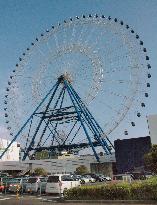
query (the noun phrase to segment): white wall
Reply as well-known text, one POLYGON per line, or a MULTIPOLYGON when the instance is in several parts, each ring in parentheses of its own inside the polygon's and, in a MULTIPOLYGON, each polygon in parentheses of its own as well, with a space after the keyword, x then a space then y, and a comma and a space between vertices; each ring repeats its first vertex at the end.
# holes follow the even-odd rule
MULTIPOLYGON (((18 161, 19 159, 19 153, 20 149, 21 148, 17 147, 17 142, 13 142, 13 143, 5 154, 0 161, 18 161)), ((11 141, 9 141, 5 139, 0 138, 0 155, 1 155, 10 142, 11 141)))

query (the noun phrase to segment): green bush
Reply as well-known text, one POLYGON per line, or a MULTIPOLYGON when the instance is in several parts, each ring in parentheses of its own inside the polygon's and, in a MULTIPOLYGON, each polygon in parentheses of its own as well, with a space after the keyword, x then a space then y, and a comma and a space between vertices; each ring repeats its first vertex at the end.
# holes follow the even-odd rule
POLYGON ((142 182, 139 182, 131 184, 131 187, 132 199, 152 200, 157 200, 157 177, 152 177, 154 178, 151 178, 142 182))
POLYGON ((130 200, 128 199, 137 200, 157 200, 157 177, 155 177, 148 180, 142 181, 138 181, 130 184, 128 183, 113 183, 94 186, 84 186, 71 189, 66 191, 65 196, 66 199, 82 199, 91 200, 95 199, 106 200, 130 200))
MULTIPOLYGON (((130 189, 129 184, 125 183, 120 183, 118 184, 114 184, 106 186, 104 190, 104 194, 105 194, 107 190, 105 189, 109 187, 110 195, 107 199, 117 199, 121 200, 126 199, 130 199, 130 189)), ((105 198, 106 200, 106 197, 105 198)))

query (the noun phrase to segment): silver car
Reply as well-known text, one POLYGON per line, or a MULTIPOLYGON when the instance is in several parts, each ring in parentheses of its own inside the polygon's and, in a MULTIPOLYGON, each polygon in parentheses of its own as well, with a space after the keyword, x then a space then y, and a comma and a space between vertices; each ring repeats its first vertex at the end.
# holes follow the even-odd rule
POLYGON ((29 193, 45 193, 46 188, 47 178, 45 177, 31 177, 27 180, 29 181, 26 183, 26 192, 29 193))

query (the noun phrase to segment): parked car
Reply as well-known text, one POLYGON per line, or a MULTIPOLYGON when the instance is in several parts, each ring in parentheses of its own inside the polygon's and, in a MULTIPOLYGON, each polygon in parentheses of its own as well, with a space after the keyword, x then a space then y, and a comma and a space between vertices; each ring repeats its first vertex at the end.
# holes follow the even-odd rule
POLYGON ((90 183, 95 182, 97 180, 89 175, 85 175, 83 176, 82 176, 81 180, 81 184, 90 183))
POLYGON ((97 180, 90 175, 86 175, 85 177, 89 179, 89 182, 93 183, 94 182, 97 180))
POLYGON ((112 180, 111 177, 103 175, 104 174, 98 174, 99 178, 101 178, 103 182, 104 181, 111 181, 112 180))
POLYGON ((5 190, 8 191, 10 183, 11 183, 12 178, 10 177, 6 177, 2 178, 3 185, 4 187, 4 192, 5 190))
POLYGON ((9 174, 8 173, 0 172, 0 177, 3 177, 1 178, 5 177, 9 177, 9 174))
POLYGON ((10 180, 9 183, 8 191, 11 192, 16 192, 21 190, 22 184, 22 178, 14 178, 10 180))
POLYGON ((98 182, 103 182, 104 180, 104 176, 103 176, 96 174, 91 174, 92 177, 98 182))
POLYGON ((111 181, 112 179, 112 178, 108 176, 104 176, 104 179, 107 181, 111 181))
POLYGON ((84 176, 82 176, 81 179, 80 183, 82 184, 89 183, 89 178, 84 176))
POLYGON ((27 181, 25 191, 31 193, 37 193, 37 192, 41 193, 45 193, 46 186, 47 180, 47 178, 45 177, 31 177, 28 179, 28 183, 27 181))
POLYGON ((27 177, 24 177, 20 178, 11 178, 13 179, 9 180, 8 189, 9 192, 17 192, 18 191, 23 193, 24 191, 25 193, 26 187, 26 183, 28 182, 28 178, 27 177))
POLYGON ((46 186, 46 193, 49 194, 49 193, 54 194, 63 194, 64 190, 79 186, 80 186, 80 184, 79 180, 75 180, 74 178, 69 175, 60 174, 56 174, 54 175, 50 175, 48 178, 46 186))
POLYGON ((80 175, 71 174, 73 175, 71 175, 75 181, 79 181, 81 184, 81 181, 84 176, 80 175))
POLYGON ((28 182, 29 177, 28 179, 28 177, 24 177, 23 179, 22 177, 22 185, 21 190, 22 194, 24 192, 26 192, 26 186, 28 182))
POLYGON ((71 177, 76 181, 82 182, 81 181, 82 177, 83 176, 79 175, 72 174, 71 177))
POLYGON ((4 190, 4 185, 2 180, 4 179, 2 178, 0 178, 0 192, 3 192, 4 190))

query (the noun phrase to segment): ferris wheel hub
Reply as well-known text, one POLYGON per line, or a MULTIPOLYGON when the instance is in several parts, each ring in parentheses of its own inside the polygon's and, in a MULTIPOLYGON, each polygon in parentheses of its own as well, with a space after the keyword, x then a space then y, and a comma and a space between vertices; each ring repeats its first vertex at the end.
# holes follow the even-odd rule
POLYGON ((66 72, 65 73, 59 76, 58 81, 62 83, 65 81, 63 80, 69 81, 67 82, 72 83, 72 77, 70 73, 66 72))

